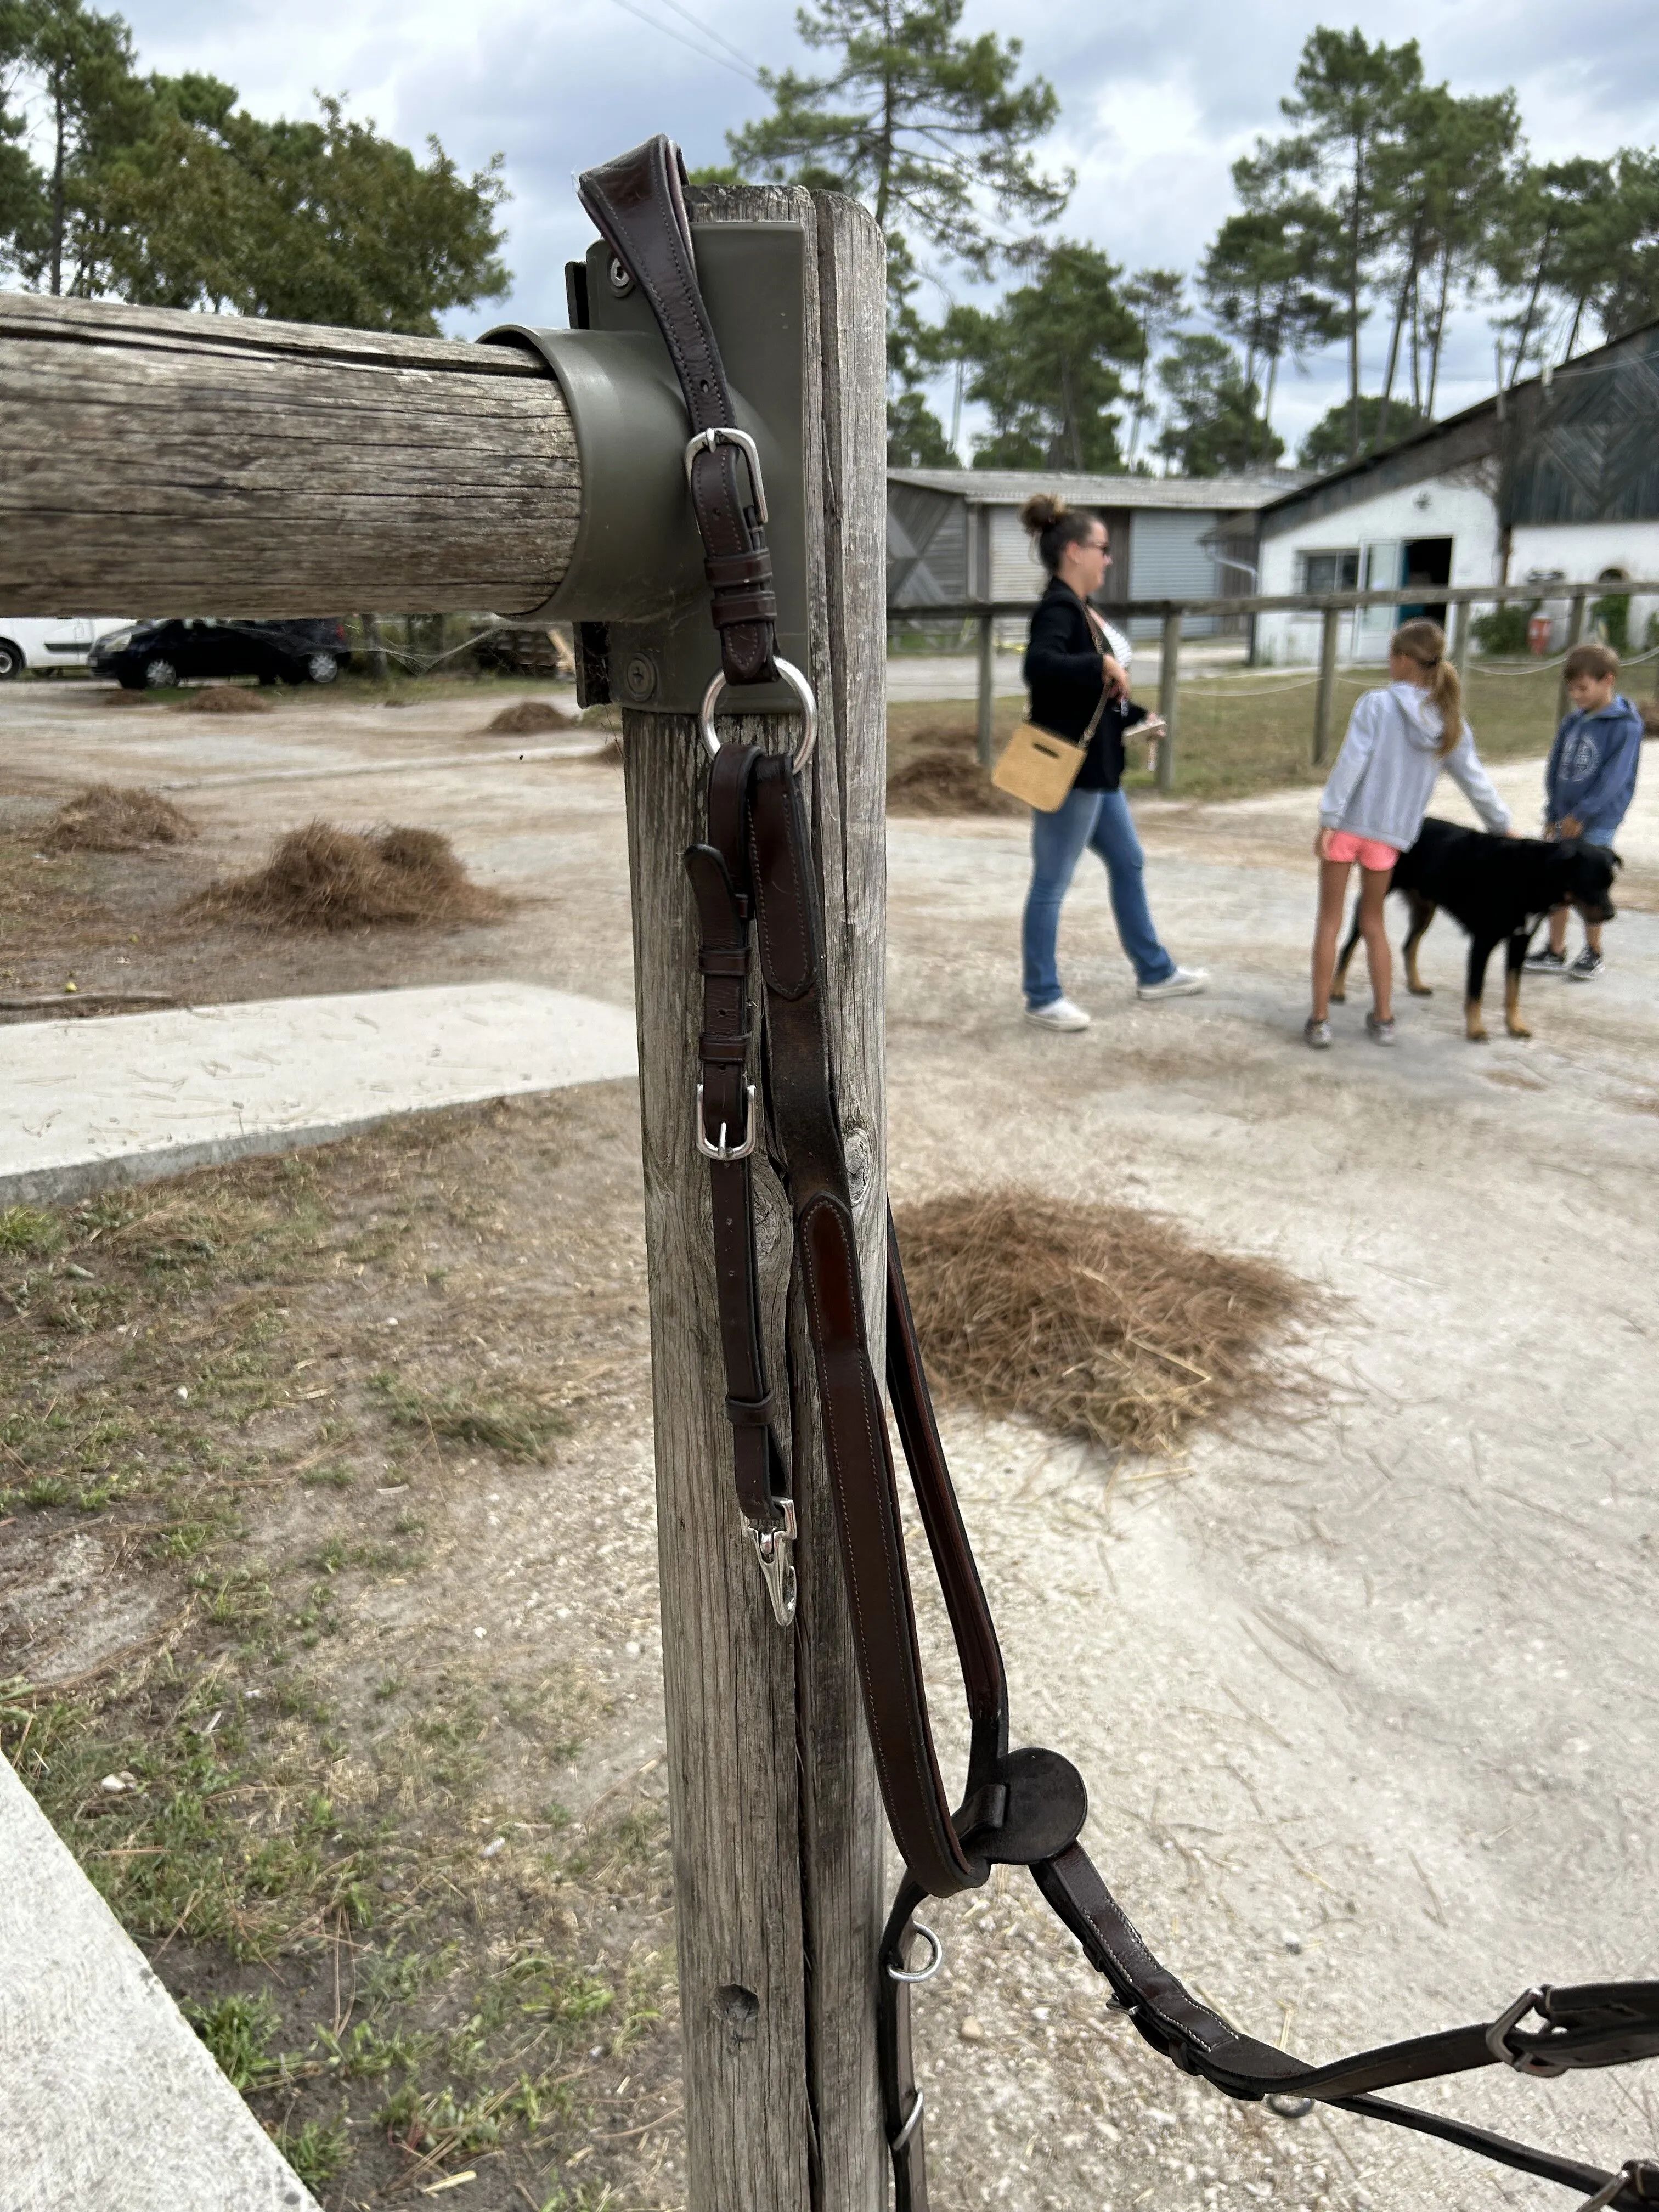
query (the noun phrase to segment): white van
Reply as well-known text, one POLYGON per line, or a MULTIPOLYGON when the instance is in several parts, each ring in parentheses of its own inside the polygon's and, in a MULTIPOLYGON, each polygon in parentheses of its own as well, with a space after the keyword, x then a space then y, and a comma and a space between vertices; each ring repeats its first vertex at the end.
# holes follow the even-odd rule
POLYGON ((0 681, 14 678, 28 671, 85 667, 95 641, 128 626, 130 618, 85 617, 42 618, 0 615, 0 681))

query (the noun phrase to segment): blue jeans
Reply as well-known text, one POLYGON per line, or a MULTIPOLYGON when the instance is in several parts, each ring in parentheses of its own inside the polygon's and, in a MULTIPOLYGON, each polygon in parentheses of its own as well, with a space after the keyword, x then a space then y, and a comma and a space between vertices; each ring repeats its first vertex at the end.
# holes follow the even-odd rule
POLYGON ((1120 939, 1141 986, 1164 981, 1176 965, 1157 936, 1145 896, 1143 854, 1123 792, 1073 791, 1056 811, 1034 812, 1032 819, 1033 877, 1024 910, 1023 927, 1024 991, 1028 1009, 1036 1012, 1062 996, 1056 965, 1056 942, 1060 906, 1085 845, 1098 854, 1107 868, 1112 908, 1120 939))

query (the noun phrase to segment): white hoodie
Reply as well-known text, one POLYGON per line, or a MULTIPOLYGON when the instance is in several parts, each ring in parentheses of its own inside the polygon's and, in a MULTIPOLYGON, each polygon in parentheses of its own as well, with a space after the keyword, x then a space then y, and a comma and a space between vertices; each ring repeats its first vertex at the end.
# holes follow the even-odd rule
POLYGON ((1459 742, 1443 759, 1439 755, 1443 721, 1426 690, 1402 680, 1362 695, 1354 707, 1347 732, 1320 800, 1321 825, 1405 851, 1417 841, 1440 769, 1444 769, 1464 792, 1490 831, 1502 833, 1510 827, 1511 813, 1498 797, 1477 756, 1472 732, 1466 721, 1459 742))

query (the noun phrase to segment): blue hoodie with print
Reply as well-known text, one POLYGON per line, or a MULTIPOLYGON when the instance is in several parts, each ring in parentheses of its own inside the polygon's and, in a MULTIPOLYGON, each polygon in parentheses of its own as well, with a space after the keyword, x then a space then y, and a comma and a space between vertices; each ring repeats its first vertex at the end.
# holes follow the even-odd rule
POLYGON ((1605 708, 1593 712, 1572 711, 1560 723, 1546 770, 1546 826, 1574 817, 1583 824, 1583 835, 1592 842, 1609 843, 1633 797, 1644 734, 1641 715, 1627 698, 1620 694, 1605 708))

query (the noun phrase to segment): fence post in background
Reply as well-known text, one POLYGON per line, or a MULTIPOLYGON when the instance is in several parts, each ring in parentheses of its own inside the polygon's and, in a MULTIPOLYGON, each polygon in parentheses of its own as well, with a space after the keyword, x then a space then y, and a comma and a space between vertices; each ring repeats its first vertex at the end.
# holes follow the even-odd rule
POLYGON ((1320 662, 1312 751, 1313 765, 1323 765, 1329 757, 1334 717, 1338 645, 1341 612, 1329 606, 1323 611, 1320 662))
POLYGON ((988 771, 993 763, 994 746, 995 635, 994 617, 982 613, 977 620, 976 758, 981 768, 988 771))
MULTIPOLYGON (((1589 594, 1582 590, 1571 594, 1565 650, 1569 652, 1583 641, 1585 613, 1589 594)), ((1558 684, 1556 717, 1558 724, 1569 710, 1570 702, 1564 673, 1558 684)))
POLYGON ((1168 796, 1174 788, 1178 715, 1179 662, 1183 611, 1177 607, 1164 614, 1162 629, 1158 710, 1166 729, 1159 745, 1157 769, 1157 787, 1161 793, 1168 796))
POLYGON ((1474 605, 1467 600, 1457 603, 1453 611, 1453 630, 1450 658, 1461 680, 1466 678, 1474 605))
MULTIPOLYGON (((994 758, 994 690, 996 641, 994 617, 987 611, 977 617, 977 679, 976 756, 980 767, 988 772, 994 758)), ((975 581, 977 598, 988 602, 993 597, 991 571, 991 507, 983 503, 975 510, 975 581)))

